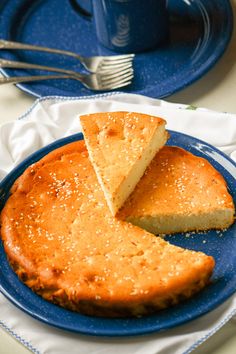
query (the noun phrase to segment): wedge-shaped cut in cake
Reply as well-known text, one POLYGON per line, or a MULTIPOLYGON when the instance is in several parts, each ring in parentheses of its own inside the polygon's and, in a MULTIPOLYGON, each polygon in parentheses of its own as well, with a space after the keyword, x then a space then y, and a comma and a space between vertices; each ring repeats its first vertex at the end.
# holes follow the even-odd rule
POLYGON ((165 143, 168 135, 165 129, 165 122, 163 119, 139 113, 121 112, 112 112, 110 113, 102 113, 92 114, 80 117, 82 128, 90 159, 92 163, 103 190, 109 207, 113 215, 115 215, 135 187, 145 170, 156 153, 165 143))
POLYGON ((184 298, 188 298, 208 284, 214 265, 213 258, 202 253, 183 249, 167 242, 128 222, 119 220, 110 213, 102 190, 90 161, 84 144, 82 140, 56 150, 26 170, 13 186, 10 196, 1 214, 1 234, 9 261, 17 274, 27 285, 44 298, 66 308, 90 315, 116 317, 144 315, 177 303, 184 298))
POLYGON ((219 172, 206 160, 197 156, 178 147, 164 146, 155 157, 146 171, 143 177, 121 211, 119 216, 155 234, 162 234, 197 230, 222 229, 229 227, 233 223, 235 210, 232 198, 227 189, 226 182, 219 172))

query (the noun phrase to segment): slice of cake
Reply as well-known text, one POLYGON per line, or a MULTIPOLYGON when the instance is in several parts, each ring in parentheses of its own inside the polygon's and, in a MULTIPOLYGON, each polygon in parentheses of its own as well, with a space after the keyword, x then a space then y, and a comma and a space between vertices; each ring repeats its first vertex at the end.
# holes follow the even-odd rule
POLYGON ((205 159, 196 156, 178 147, 164 146, 154 158, 140 181, 120 212, 119 217, 127 220, 155 234, 165 234, 196 230, 221 229, 229 227, 234 221, 235 209, 232 198, 227 189, 226 183, 224 179, 216 169, 205 159))
POLYGON ((139 113, 121 112, 113 112, 109 113, 99 113, 81 116, 80 120, 89 156, 105 195, 106 200, 113 215, 115 215, 133 190, 145 171, 146 168, 157 152, 166 142, 168 135, 165 129, 166 122, 163 119, 139 113))
POLYGON ((167 242, 128 222, 119 220, 110 213, 102 190, 90 161, 84 142, 79 142, 69 144, 50 153, 38 162, 28 168, 12 187, 11 194, 1 214, 1 235, 8 258, 13 268, 22 281, 45 299, 64 307, 90 315, 115 317, 144 315, 177 303, 182 299, 190 297, 208 283, 214 267, 213 258, 202 253, 183 249, 167 242))

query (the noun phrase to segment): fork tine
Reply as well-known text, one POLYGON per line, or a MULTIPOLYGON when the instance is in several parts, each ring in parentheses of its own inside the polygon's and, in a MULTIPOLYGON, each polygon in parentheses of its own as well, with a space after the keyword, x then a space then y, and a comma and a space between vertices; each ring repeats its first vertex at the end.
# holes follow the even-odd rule
POLYGON ((113 66, 114 65, 101 65, 101 69, 99 71, 100 74, 104 74, 110 72, 112 72, 117 69, 120 70, 120 69, 123 70, 130 68, 132 68, 132 63, 128 62, 127 63, 123 63, 117 64, 113 66))
POLYGON ((129 69, 125 71, 120 73, 117 73, 112 76, 103 76, 101 77, 101 81, 104 82, 114 81, 124 78, 129 75, 130 75, 134 73, 133 69, 129 69))
POLYGON ((132 66, 123 66, 115 68, 112 70, 104 70, 104 72, 100 74, 101 73, 99 73, 101 77, 106 78, 108 78, 122 75, 123 74, 130 71, 134 71, 132 66))
POLYGON ((99 81, 104 81, 116 78, 117 77, 121 77, 127 73, 133 72, 133 68, 124 68, 126 69, 121 68, 116 71, 115 72, 111 70, 104 70, 103 72, 96 75, 99 81))
POLYGON ((119 79, 124 78, 129 75, 134 73, 133 69, 128 69, 125 71, 123 71, 115 73, 111 75, 105 75, 103 76, 102 74, 100 78, 101 82, 105 83, 107 82, 119 80, 119 79))
POLYGON ((135 54, 131 53, 129 54, 124 54, 112 55, 104 56, 104 59, 111 60, 118 59, 133 58, 135 57, 135 54))
POLYGON ((134 77, 133 73, 130 73, 122 77, 116 78, 112 80, 106 81, 101 83, 103 87, 111 87, 127 82, 125 81, 129 81, 134 77))
POLYGON ((128 68, 130 69, 122 70, 118 71, 113 73, 109 71, 107 75, 106 72, 103 74, 101 74, 100 79, 103 82, 116 79, 116 78, 120 79, 119 78, 123 77, 128 74, 133 74, 134 70, 132 68, 128 68))
POLYGON ((105 55, 104 60, 110 61, 108 60, 112 61, 118 59, 124 59, 128 58, 131 59, 135 57, 135 54, 131 54, 133 53, 129 54, 117 55, 110 56, 106 56, 105 55))
POLYGON ((118 78, 112 81, 111 81, 105 83, 101 83, 105 86, 112 86, 132 80, 132 79, 134 76, 134 74, 130 73, 130 74, 125 76, 125 77, 118 78))
MULTIPOLYGON (((129 75, 119 80, 114 81, 109 84, 114 87, 115 86, 122 84, 123 84, 128 81, 131 81, 133 79, 134 75, 132 74, 129 75)), ((107 86, 109 85, 108 83, 107 86)))
POLYGON ((125 58, 127 59, 122 59, 112 60, 114 61, 104 59, 102 63, 102 65, 113 66, 123 63, 129 63, 131 62, 132 64, 133 60, 134 59, 125 58))
POLYGON ((108 89, 112 89, 118 85, 120 85, 126 83, 127 81, 131 81, 133 79, 133 75, 131 75, 127 76, 127 77, 120 80, 112 81, 114 82, 101 83, 100 85, 104 90, 104 88, 108 89))
POLYGON ((110 85, 106 85, 101 88, 104 90, 111 90, 126 86, 131 84, 132 82, 132 76, 130 79, 119 82, 115 84, 110 85))
POLYGON ((132 60, 134 59, 134 55, 116 55, 112 56, 103 56, 102 59, 108 61, 126 60, 132 60))
POLYGON ((119 84, 112 86, 112 88, 110 87, 111 88, 106 88, 106 90, 112 90, 123 87, 130 85, 132 82, 132 80, 128 80, 128 81, 123 82, 119 84))

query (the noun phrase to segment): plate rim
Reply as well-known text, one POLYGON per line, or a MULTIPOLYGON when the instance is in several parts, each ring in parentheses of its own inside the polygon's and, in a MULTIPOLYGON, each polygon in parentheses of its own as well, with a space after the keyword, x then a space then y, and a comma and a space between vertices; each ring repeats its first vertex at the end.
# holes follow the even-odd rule
MULTIPOLYGON (((149 328, 142 329, 138 327, 131 330, 118 329, 100 329, 78 328, 78 326, 61 324, 54 320, 49 318, 46 318, 30 311, 28 304, 24 305, 16 299, 12 295, 4 286, 4 280, 2 283, 1 274, 0 275, 0 292, 17 307, 24 312, 36 319, 47 324, 61 329, 83 334, 95 336, 118 337, 124 337, 155 333, 173 328, 198 318, 215 309, 222 304, 234 294, 236 290, 236 287, 232 290, 223 296, 217 301, 213 301, 210 306, 206 307, 206 304, 202 311, 191 314, 177 320, 171 319, 166 325, 153 327, 153 324, 149 324, 149 328)), ((37 161, 51 151, 64 145, 71 143, 71 142, 83 139, 83 133, 77 133, 72 135, 59 139, 39 149, 30 155, 9 172, 5 178, 0 183, 0 192, 6 184, 8 190, 10 185, 11 186, 15 179, 32 163, 37 161)), ((209 148, 220 155, 232 164, 235 169, 236 167, 236 163, 230 157, 213 146, 204 141, 189 135, 179 132, 171 130, 168 130, 172 137, 182 138, 183 137, 196 143, 200 143, 209 148)), ((49 307, 53 306, 57 306, 48 302, 40 297, 36 294, 19 280, 13 270, 11 270, 21 286, 25 287, 26 291, 30 291, 33 298, 35 297, 41 301, 46 302, 49 307)), ((98 318, 85 316, 88 321, 99 320, 99 321, 108 320, 103 318, 98 318)), ((0 239, 0 257, 3 249, 2 242, 0 239)), ((69 311, 60 307, 60 311, 65 312, 69 311)), ((84 315, 76 314, 79 318, 84 317, 84 315)), ((118 322, 123 320, 118 319, 118 322)))

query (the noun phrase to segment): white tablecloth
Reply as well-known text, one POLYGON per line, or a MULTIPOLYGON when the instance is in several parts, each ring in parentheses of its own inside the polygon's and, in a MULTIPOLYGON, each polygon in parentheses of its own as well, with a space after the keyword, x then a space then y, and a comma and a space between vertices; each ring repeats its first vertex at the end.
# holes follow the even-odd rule
MULTIPOLYGON (((189 109, 183 105, 172 104, 138 95, 118 94, 111 94, 80 99, 52 97, 38 100, 28 112, 17 121, 7 123, 0 127, 0 179, 4 177, 10 170, 31 153, 53 141, 80 131, 79 115, 101 111, 109 111, 126 110, 147 113, 162 117, 167 120, 167 128, 188 134, 210 143, 236 160, 236 115, 223 113, 219 113, 199 108, 195 110, 189 109)), ((190 353, 193 349, 213 334, 236 314, 236 295, 234 295, 223 304, 213 311, 193 321, 164 332, 150 335, 127 338, 105 338, 86 336, 66 332, 46 325, 30 317, 15 307, 0 294, 0 325, 35 353, 49 354, 114 354, 118 353, 127 354, 171 354, 190 353)))

